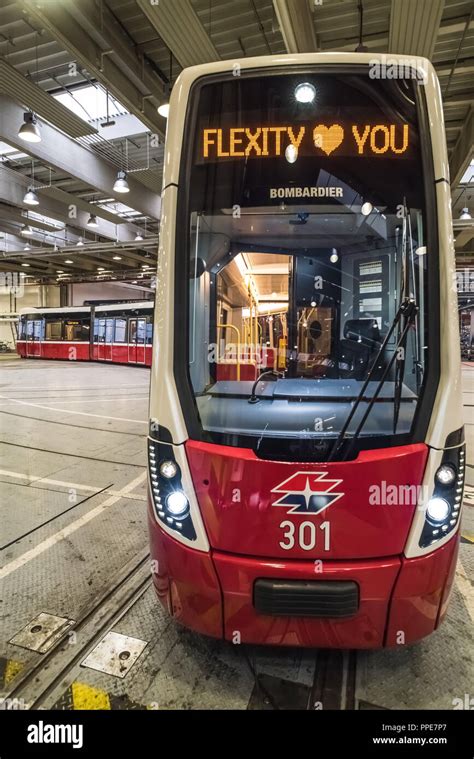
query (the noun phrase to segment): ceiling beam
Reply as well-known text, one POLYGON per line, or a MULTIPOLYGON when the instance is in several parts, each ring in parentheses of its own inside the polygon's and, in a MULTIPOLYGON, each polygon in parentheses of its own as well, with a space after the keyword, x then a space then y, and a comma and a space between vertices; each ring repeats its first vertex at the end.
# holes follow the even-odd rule
POLYGON ((139 228, 121 217, 105 210, 95 203, 89 203, 83 199, 80 195, 68 193, 59 186, 55 184, 54 186, 46 187, 41 191, 44 195, 57 200, 67 206, 75 203, 79 209, 89 214, 93 214, 115 225, 128 224, 130 230, 136 234, 139 228))
POLYGON ((99 81, 132 113, 140 119, 155 133, 164 135, 166 126, 165 120, 157 114, 157 106, 165 100, 164 83, 134 44, 127 44, 126 39, 118 27, 116 20, 104 1, 99 5, 91 0, 55 0, 55 2, 39 2, 39 0, 20 0, 33 19, 40 22, 55 39, 73 55, 75 60, 81 63, 88 72, 99 81))
POLYGON ((137 0, 138 5, 152 26, 163 40, 165 44, 183 68, 198 64, 221 60, 220 57, 192 6, 190 0, 173 0, 172 4, 168 2, 150 3, 150 0, 137 0))
MULTIPOLYGON (((127 225, 116 225, 102 219, 98 219, 99 227, 96 229, 92 229, 86 225, 90 214, 81 210, 75 202, 74 196, 69 196, 70 200, 69 204, 43 194, 43 190, 36 191, 41 201, 39 206, 28 206, 23 201, 23 197, 30 183, 29 177, 0 165, 0 202, 28 211, 31 211, 62 222, 70 228, 78 229, 90 235, 94 233, 112 240, 122 242, 128 242, 134 240, 134 230, 127 225), (76 205, 75 216, 71 217, 74 205, 76 205)), ((30 219, 31 226, 35 226, 34 220, 30 219)), ((14 211, 11 219, 16 215, 14 211)))
POLYGON ((392 0, 391 7, 388 51, 397 54, 405 54, 423 56, 431 59, 434 49, 440 26, 441 19, 445 4, 445 0, 400 0, 392 0))
POLYGON ((83 146, 48 124, 42 125, 42 141, 37 143, 26 143, 18 137, 18 129, 23 120, 23 111, 19 105, 6 96, 0 94, 0 137, 13 146, 37 158, 48 165, 52 166, 113 197, 152 218, 160 218, 160 197, 146 188, 131 175, 127 177, 130 190, 126 195, 113 192, 113 187, 117 174, 117 168, 100 157, 94 151, 83 146))
POLYGON ((288 53, 297 53, 314 52, 318 50, 318 45, 314 27, 313 17, 308 0, 273 0, 273 5, 283 38, 288 53))
POLYGON ((456 188, 460 181, 474 155, 474 108, 471 108, 467 119, 465 120, 464 125, 450 156, 450 171, 451 185, 452 189, 456 188))
POLYGON ((453 219, 453 228, 455 236, 455 248, 464 248, 474 237, 474 220, 469 220, 453 219))
POLYGON ((75 138, 96 133, 97 129, 79 117, 59 101, 50 95, 10 65, 4 60, 0 60, 0 92, 19 100, 26 107, 30 109, 47 121, 63 131, 71 137, 75 138))
POLYGON ((48 231, 52 233, 61 231, 59 228, 45 222, 34 220, 27 217, 20 209, 15 206, 12 206, 0 201, 0 218, 8 222, 13 222, 15 227, 31 224, 33 227, 48 231))

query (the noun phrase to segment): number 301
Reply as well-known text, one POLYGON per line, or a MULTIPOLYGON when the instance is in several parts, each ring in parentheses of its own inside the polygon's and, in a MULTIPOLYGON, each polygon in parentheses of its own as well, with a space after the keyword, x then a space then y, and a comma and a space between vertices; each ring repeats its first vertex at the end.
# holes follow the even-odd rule
POLYGON ((295 547, 295 543, 300 548, 307 551, 315 549, 317 541, 317 529, 323 530, 324 535, 324 551, 330 551, 330 523, 326 521, 322 523, 317 527, 313 522, 305 521, 301 522, 297 528, 295 523, 286 519, 279 525, 284 531, 284 539, 279 544, 282 549, 286 550, 290 550, 295 547))

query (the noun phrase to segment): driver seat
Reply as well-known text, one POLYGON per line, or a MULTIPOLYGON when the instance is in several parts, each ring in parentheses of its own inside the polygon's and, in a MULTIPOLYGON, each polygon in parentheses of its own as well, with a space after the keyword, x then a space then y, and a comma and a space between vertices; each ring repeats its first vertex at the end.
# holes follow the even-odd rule
POLYGON ((368 370, 372 364, 381 344, 381 337, 377 321, 372 318, 346 320, 344 325, 343 336, 339 345, 338 365, 340 377, 361 380, 365 379, 368 370))

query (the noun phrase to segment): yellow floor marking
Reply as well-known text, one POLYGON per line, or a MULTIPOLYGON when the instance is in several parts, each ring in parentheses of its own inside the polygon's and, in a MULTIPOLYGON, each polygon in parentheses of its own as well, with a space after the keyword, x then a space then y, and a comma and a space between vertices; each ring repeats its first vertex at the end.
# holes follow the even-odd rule
POLYGON ((4 681, 5 685, 9 685, 24 667, 23 662, 12 660, 8 660, 6 665, 4 677, 4 681))
POLYGON ((82 683, 74 682, 71 687, 72 691, 73 707, 74 710, 110 710, 111 706, 109 697, 107 693, 103 691, 82 683))
POLYGON ((466 534, 467 533, 462 533, 461 535, 463 538, 471 543, 474 543, 474 535, 466 534))

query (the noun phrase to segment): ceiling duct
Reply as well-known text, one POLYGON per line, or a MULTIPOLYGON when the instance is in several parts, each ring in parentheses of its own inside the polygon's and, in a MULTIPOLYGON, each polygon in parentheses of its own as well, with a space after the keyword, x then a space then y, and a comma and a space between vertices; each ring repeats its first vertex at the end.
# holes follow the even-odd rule
POLYGON ((192 6, 190 0, 175 0, 171 3, 150 4, 150 0, 137 0, 138 5, 173 55, 183 68, 198 64, 221 60, 217 51, 192 6))

